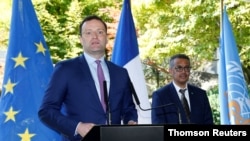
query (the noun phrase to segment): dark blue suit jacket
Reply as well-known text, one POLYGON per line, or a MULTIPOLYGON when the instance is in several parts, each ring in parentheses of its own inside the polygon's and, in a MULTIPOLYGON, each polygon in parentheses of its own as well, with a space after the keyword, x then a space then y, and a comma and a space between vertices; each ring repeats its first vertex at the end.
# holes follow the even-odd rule
MULTIPOLYGON (((97 90, 88 65, 85 59, 84 55, 81 56, 73 59, 60 62, 55 66, 54 71, 45 94, 42 104, 39 111, 39 116, 42 121, 50 127, 54 129, 59 132, 63 135, 63 140, 69 140, 73 141, 75 140, 79 141, 81 136, 74 136, 76 127, 79 122, 94 123, 100 125, 105 124, 107 120, 105 112, 104 112, 98 96, 97 90)), ((109 100, 110 104, 112 124, 121 124, 122 119, 124 124, 127 124, 129 120, 137 121, 138 116, 133 101, 131 93, 130 83, 130 79, 127 70, 112 63, 113 62, 106 61, 109 70, 110 80, 109 100)))
MULTIPOLYGON (((185 124, 188 122, 187 121, 184 110, 173 83, 169 83, 169 84, 153 92, 152 99, 152 107, 156 107, 164 105, 170 105, 163 108, 156 108, 152 110, 152 123, 155 124, 185 124), (181 117, 178 116, 178 113, 180 113, 181 117)), ((189 99, 190 99, 191 114, 190 116, 191 124, 213 124, 213 118, 211 109, 208 98, 205 91, 195 86, 188 84, 189 99)))

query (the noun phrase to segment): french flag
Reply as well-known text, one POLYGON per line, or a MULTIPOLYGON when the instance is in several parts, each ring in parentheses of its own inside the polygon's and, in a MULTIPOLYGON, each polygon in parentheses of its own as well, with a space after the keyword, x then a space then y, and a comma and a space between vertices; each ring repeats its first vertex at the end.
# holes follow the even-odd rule
MULTIPOLYGON (((147 89, 141 62, 139 55, 139 51, 136 33, 136 30, 134 24, 132 13, 131 11, 130 0, 124 0, 124 1, 121 14, 117 32, 113 49, 111 60, 114 63, 127 69, 132 82, 139 99, 140 103, 140 105, 143 109, 147 109, 151 107, 149 102, 147 89)), ((138 123, 141 124, 150 124, 151 122, 151 112, 149 111, 142 111, 137 104, 138 116, 138 123)))

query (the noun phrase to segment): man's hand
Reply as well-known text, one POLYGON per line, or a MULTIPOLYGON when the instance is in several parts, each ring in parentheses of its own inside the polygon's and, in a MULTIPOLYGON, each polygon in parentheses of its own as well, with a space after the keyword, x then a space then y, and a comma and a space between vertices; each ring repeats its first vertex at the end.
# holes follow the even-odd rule
POLYGON ((131 119, 128 123, 128 125, 137 125, 137 122, 136 122, 132 120, 131 119))
POLYGON ((80 122, 77 127, 77 133, 81 135, 83 137, 85 137, 90 130, 96 125, 92 123, 84 123, 80 122))

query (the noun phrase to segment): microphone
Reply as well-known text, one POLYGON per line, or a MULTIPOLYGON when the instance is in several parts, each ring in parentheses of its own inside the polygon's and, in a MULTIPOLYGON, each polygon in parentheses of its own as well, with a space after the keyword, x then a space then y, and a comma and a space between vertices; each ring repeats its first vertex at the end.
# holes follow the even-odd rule
POLYGON ((110 125, 111 125, 111 115, 110 104, 108 98, 107 83, 104 79, 103 83, 104 93, 104 98, 106 106, 106 110, 107 120, 107 124, 110 125))
POLYGON ((178 119, 180 125, 182 122, 182 120, 180 110, 178 106, 177 107, 175 103, 170 103, 162 105, 156 107, 152 107, 147 109, 145 109, 140 106, 140 102, 134 87, 132 82, 130 82, 130 86, 132 91, 132 93, 136 102, 136 103, 138 106, 142 111, 146 111, 154 109, 163 108, 170 106, 175 106, 177 110, 177 112, 176 112, 178 116, 178 119))

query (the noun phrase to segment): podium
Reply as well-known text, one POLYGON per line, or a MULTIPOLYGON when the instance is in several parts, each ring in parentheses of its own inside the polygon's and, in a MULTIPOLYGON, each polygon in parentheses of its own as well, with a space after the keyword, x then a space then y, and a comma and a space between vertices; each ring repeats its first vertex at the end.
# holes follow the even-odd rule
POLYGON ((152 140, 159 141, 164 141, 164 125, 99 125, 101 126, 96 126, 91 129, 90 132, 80 141, 154 141, 152 140))

